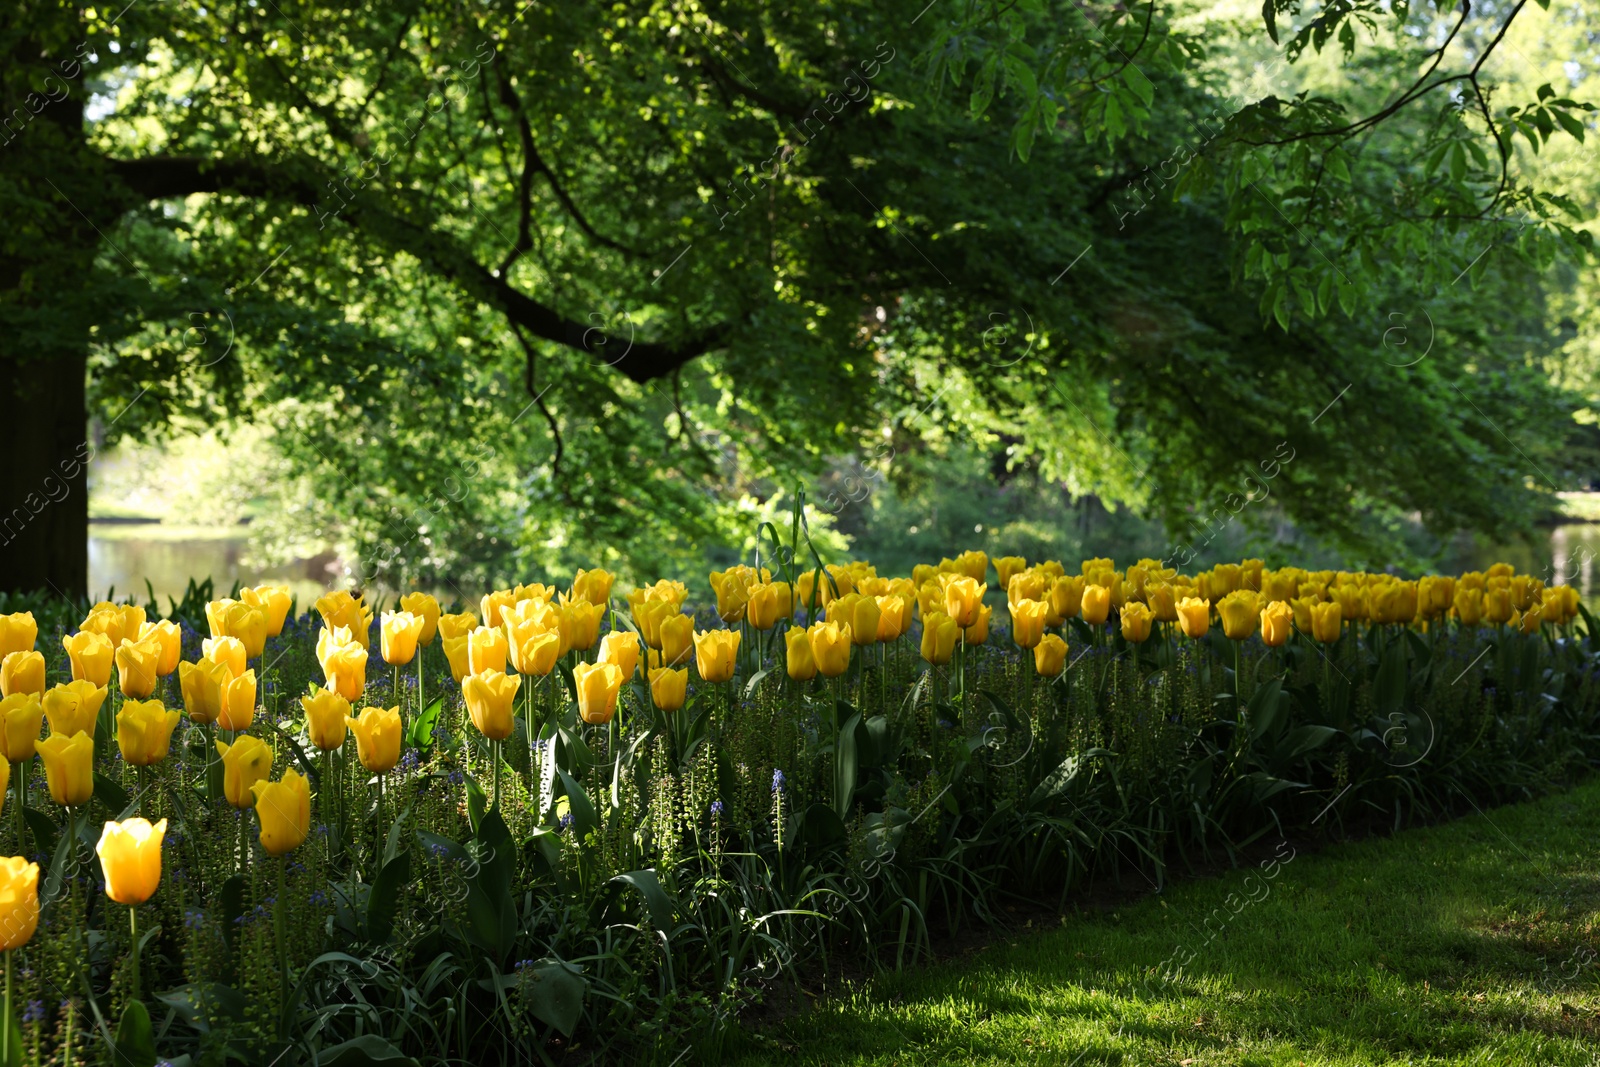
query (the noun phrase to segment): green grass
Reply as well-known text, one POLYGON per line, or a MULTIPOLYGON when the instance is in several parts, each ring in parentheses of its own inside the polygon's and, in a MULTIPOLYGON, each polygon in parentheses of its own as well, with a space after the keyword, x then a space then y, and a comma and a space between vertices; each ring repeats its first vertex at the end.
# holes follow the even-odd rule
POLYGON ((1055 928, 1021 931, 954 961, 876 979, 813 1003, 813 1009, 748 1036, 726 1061, 739 1064, 961 1064, 1284 1065, 1450 1064, 1455 1065, 1596 1065, 1600 1058, 1600 782, 1573 791, 1444 825, 1295 856, 1270 880, 1242 869, 1185 884, 1111 912, 1062 918, 1055 928), (1194 954, 1183 975, 1163 983, 1159 966, 1181 945, 1194 954))

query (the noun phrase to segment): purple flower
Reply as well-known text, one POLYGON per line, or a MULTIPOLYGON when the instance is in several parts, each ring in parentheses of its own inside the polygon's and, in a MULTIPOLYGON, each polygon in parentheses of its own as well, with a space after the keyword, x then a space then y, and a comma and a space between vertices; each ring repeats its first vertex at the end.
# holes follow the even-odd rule
POLYGON ((781 769, 775 769, 773 773, 771 789, 773 793, 777 793, 786 789, 786 777, 781 769))

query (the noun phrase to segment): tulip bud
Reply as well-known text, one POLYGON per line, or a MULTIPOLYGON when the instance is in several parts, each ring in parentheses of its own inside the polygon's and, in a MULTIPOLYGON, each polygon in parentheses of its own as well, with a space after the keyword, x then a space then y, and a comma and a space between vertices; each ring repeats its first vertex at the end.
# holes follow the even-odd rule
POLYGON ((326 687, 336 691, 348 701, 358 700, 364 689, 368 650, 354 640, 348 628, 342 626, 332 629, 324 629, 319 635, 315 653, 324 672, 326 687))
POLYGON ((180 718, 179 712, 167 710, 159 700, 138 701, 130 700, 125 702, 116 717, 119 749, 125 761, 133 766, 149 766, 166 759, 170 750, 171 735, 180 718))
POLYGON ((963 630, 963 641, 968 645, 980 645, 986 643, 993 609, 985 603, 980 608, 973 624, 963 630))
POLYGON ((68 736, 82 731, 94 737, 98 714, 107 696, 107 689, 83 680, 76 680, 69 683, 54 686, 47 690, 39 702, 49 720, 52 732, 68 736))
POLYGON ((923 623, 923 632, 920 650, 923 659, 933 665, 941 665, 949 663, 953 655, 956 643, 962 636, 962 629, 951 616, 938 612, 925 616, 923 623))
POLYGON ((283 856, 304 842, 310 830, 310 787, 308 781, 293 768, 287 769, 279 782, 271 782, 264 778, 253 783, 252 788, 255 809, 260 825, 259 840, 265 851, 274 856, 283 856))
POLYGON ((120 904, 136 906, 148 900, 159 886, 162 868, 161 849, 168 820, 163 819, 153 825, 140 816, 119 822, 109 821, 104 824, 103 833, 96 847, 102 869, 107 897, 120 904))
POLYGON ((469 672, 468 651, 468 634, 459 636, 442 638, 442 647, 446 657, 449 670, 453 680, 459 684, 469 672))
POLYGON ((478 627, 478 618, 471 612, 463 612, 458 614, 444 614, 439 616, 437 629, 441 639, 449 639, 463 637, 470 633, 478 627))
POLYGON ((910 602, 893 592, 874 597, 878 612, 878 624, 876 638, 878 642, 888 642, 896 640, 908 631, 911 620, 910 602))
POLYGON ((256 703, 257 683, 255 672, 251 669, 222 683, 219 688, 219 709, 217 722, 222 729, 236 732, 248 729, 252 722, 256 703))
POLYGON ((179 667, 180 688, 187 713, 193 722, 204 724, 215 722, 221 710, 221 686, 232 677, 228 667, 203 657, 198 663, 182 662, 179 667))
POLYGON ((1244 590, 1240 590, 1225 596, 1218 605, 1218 612, 1225 636, 1232 640, 1246 640, 1254 634, 1258 618, 1258 608, 1255 594, 1244 590))
POLYGON ((202 653, 204 657, 227 668, 230 677, 241 675, 247 668, 247 658, 244 645, 238 639, 230 637, 207 638, 202 641, 202 653))
POLYGON ((1011 604, 1012 626, 1012 635, 1015 643, 1021 648, 1030 649, 1038 645, 1043 636, 1046 622, 1050 612, 1048 604, 1037 600, 1023 599, 1011 604))
POLYGON ((258 587, 241 589, 240 597, 248 605, 262 612, 265 622, 265 634, 269 637, 280 636, 294 598, 288 586, 280 585, 263 585, 258 587))
POLYGON ((1337 601, 1323 603, 1318 603, 1311 606, 1311 632, 1316 641, 1323 643, 1331 643, 1339 640, 1342 632, 1342 607, 1337 601))
POLYGON ((563 612, 570 621, 570 648, 585 651, 592 649, 599 637, 599 625, 607 607, 603 604, 594 604, 580 600, 568 600, 562 607, 563 612))
POLYGON ((315 602, 314 607, 323 618, 325 630, 347 629, 349 634, 346 640, 358 644, 363 651, 369 648, 372 611, 364 602, 347 591, 340 590, 326 595, 315 602))
POLYGON ((224 796, 232 806, 242 809, 253 806, 252 786, 256 782, 269 776, 274 757, 272 749, 259 738, 247 734, 237 737, 232 744, 219 740, 214 743, 224 765, 224 796))
POLYGON ((142 642, 153 642, 159 650, 156 671, 157 677, 166 678, 176 670, 181 657, 181 632, 177 624, 169 620, 162 620, 155 623, 146 623, 139 631, 138 640, 142 642))
POLYGON ((62 806, 75 807, 85 803, 93 793, 93 767, 94 747, 92 737, 81 731, 68 737, 56 733, 36 743, 36 748, 45 766, 49 791, 53 800, 62 806))
POLYGON ((698 634, 694 637, 697 670, 701 678, 708 683, 717 683, 730 680, 733 675, 741 636, 740 632, 731 630, 714 630, 698 634))
POLYGON ((638 635, 630 631, 614 631, 602 639, 597 661, 603 663, 615 663, 622 672, 624 680, 631 679, 637 670, 640 654, 640 644, 638 635))
POLYGON ((559 632, 548 629, 536 619, 511 617, 506 623, 510 663, 519 674, 540 677, 548 675, 553 668, 559 656, 561 641, 559 632))
POLYGON ((946 582, 944 589, 944 611, 963 629, 976 623, 983 598, 987 587, 971 577, 956 577, 946 582))
POLYGON ((107 602, 103 602, 94 606, 80 625, 80 631, 96 632, 107 638, 113 649, 119 646, 125 635, 124 624, 124 614, 119 606, 107 602))
POLYGON ((504 625, 504 611, 517 603, 515 590, 508 589, 494 591, 484 595, 480 601, 480 608, 483 618, 483 627, 493 629, 504 625))
POLYGON ((1279 647, 1285 644, 1293 629, 1294 611, 1288 603, 1278 600, 1270 603, 1260 611, 1260 622, 1263 643, 1268 647, 1279 647))
POLYGON ((1067 643, 1058 634, 1045 634, 1034 650, 1035 671, 1041 676, 1054 677, 1062 673, 1068 649, 1067 643))
POLYGON ((694 619, 690 616, 679 614, 673 614, 664 619, 660 624, 661 644, 664 662, 669 665, 675 665, 685 662, 694 640, 694 619))
POLYGON ((264 611, 245 602, 227 599, 208 602, 205 609, 212 637, 232 637, 240 641, 245 648, 246 659, 259 657, 263 653, 268 627, 268 619, 264 611))
POLYGON ((503 740, 512 734, 514 727, 514 700, 521 683, 521 678, 492 670, 468 675, 462 682, 462 695, 473 723, 484 736, 491 740, 503 740))
POLYGON ((571 589, 573 598, 582 600, 597 606, 604 606, 608 604, 612 587, 614 583, 614 575, 604 570, 580 570, 574 576, 571 589))
POLYGON ((62 642, 70 663, 73 679, 87 682, 97 687, 108 686, 114 662, 115 651, 109 640, 104 634, 92 631, 81 631, 75 634, 63 636, 62 642))

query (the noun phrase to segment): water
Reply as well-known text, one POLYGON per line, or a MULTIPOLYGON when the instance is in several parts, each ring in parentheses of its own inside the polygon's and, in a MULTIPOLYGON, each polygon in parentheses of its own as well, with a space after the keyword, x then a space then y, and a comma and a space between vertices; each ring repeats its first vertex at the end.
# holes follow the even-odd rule
POLYGON ((202 581, 210 576, 217 596, 226 596, 234 585, 287 584, 303 608, 336 584, 344 569, 330 553, 278 567, 248 567, 248 535, 242 531, 214 537, 175 538, 144 534, 125 524, 91 523, 89 541, 89 590, 97 600, 113 587, 119 596, 133 595, 144 601, 147 579, 164 611, 168 609, 168 599, 181 600, 191 578, 202 581))

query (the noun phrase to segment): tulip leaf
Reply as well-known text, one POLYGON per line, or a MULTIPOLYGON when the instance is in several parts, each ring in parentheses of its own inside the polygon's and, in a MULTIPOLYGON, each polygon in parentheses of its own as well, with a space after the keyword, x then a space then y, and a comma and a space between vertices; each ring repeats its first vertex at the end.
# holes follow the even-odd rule
POLYGON ((571 828, 577 841, 581 842, 599 825, 594 807, 583 787, 564 770, 558 770, 564 792, 568 799, 572 823, 571 828))
POLYGON ((477 833, 488 806, 487 796, 483 788, 473 776, 469 774, 465 776, 465 787, 467 795, 469 823, 474 833, 477 833))
POLYGON ((588 983, 574 967, 560 960, 547 957, 521 970, 525 981, 519 992, 536 1017, 568 1036, 574 1032, 581 1017, 588 983))
POLYGON ((279 738, 286 742, 302 772, 306 776, 313 791, 320 791, 320 772, 307 755, 298 740, 267 719, 262 719, 266 726, 279 738))
POLYGON ((1393 643, 1382 652, 1373 685, 1373 703, 1375 711, 1382 717, 1400 710, 1405 700, 1406 688, 1406 657, 1404 644, 1393 643))
POLYGON ((412 721, 409 731, 409 739, 413 748, 420 749, 430 748, 434 742, 433 731, 442 710, 443 697, 437 697, 412 721))
POLYGON ((32 808, 24 807, 23 812, 24 821, 32 832, 40 852, 50 854, 54 851, 57 839, 57 831, 54 821, 42 812, 32 808))
POLYGON ((110 813, 119 813, 128 808, 131 799, 129 794, 124 788, 101 773, 94 772, 93 794, 110 813))
POLYGON ((367 903, 366 931, 368 940, 376 944, 385 944, 391 936, 400 901, 401 891, 411 878, 411 856, 409 851, 405 851, 386 862, 374 881, 367 903))
POLYGON ((219 901, 221 908, 221 924, 224 936, 231 953, 236 952, 239 928, 237 921, 242 915, 244 910, 245 882, 242 876, 235 874, 227 878, 222 884, 219 895, 219 901))
POLYGON ((671 903, 661 885, 655 869, 643 869, 618 875, 610 879, 609 885, 630 887, 638 891, 645 903, 650 916, 651 923, 656 930, 664 934, 670 934, 673 920, 673 911, 671 903))
POLYGON ((321 1050, 316 1057, 317 1067, 365 1067, 369 1065, 382 1065, 390 1067, 416 1067, 417 1061, 407 1056, 388 1041, 375 1034, 366 1034, 321 1050))
MULTIPOLYGON (((154 1067, 156 1056, 153 1033, 149 1014, 142 1001, 135 999, 128 1002, 117 1028, 114 1058, 119 1067, 154 1067)), ((11 1061, 11 1049, 6 1049, 7 1060, 11 1061)), ((19 1053, 18 1059, 12 1062, 21 1062, 19 1053)))
POLYGON ((1254 692, 1247 706, 1249 736, 1252 741, 1260 738, 1270 730, 1276 721, 1282 708, 1281 694, 1282 678, 1273 678, 1254 692))
POLYGON ((474 838, 465 906, 468 932, 473 942, 493 955, 497 961, 504 957, 515 940, 517 932, 517 920, 512 888, 515 859, 515 847, 499 810, 490 810, 483 817, 474 838))
POLYGON ((402 828, 405 821, 412 812, 415 804, 409 804, 396 817, 387 832, 384 851, 384 862, 387 863, 394 859, 399 850, 402 837, 402 828))
POLYGON ((772 672, 773 668, 766 668, 754 673, 746 684, 744 695, 745 699, 751 699, 762 681, 772 672))
POLYGON ((802 825, 805 843, 810 848, 825 850, 845 840, 848 835, 848 830, 840 816, 830 807, 821 803, 814 803, 807 808, 802 825))
POLYGON ((861 721, 860 713, 851 715, 839 732, 835 748, 834 809, 841 819, 847 818, 854 800, 858 769, 857 728, 861 721))

